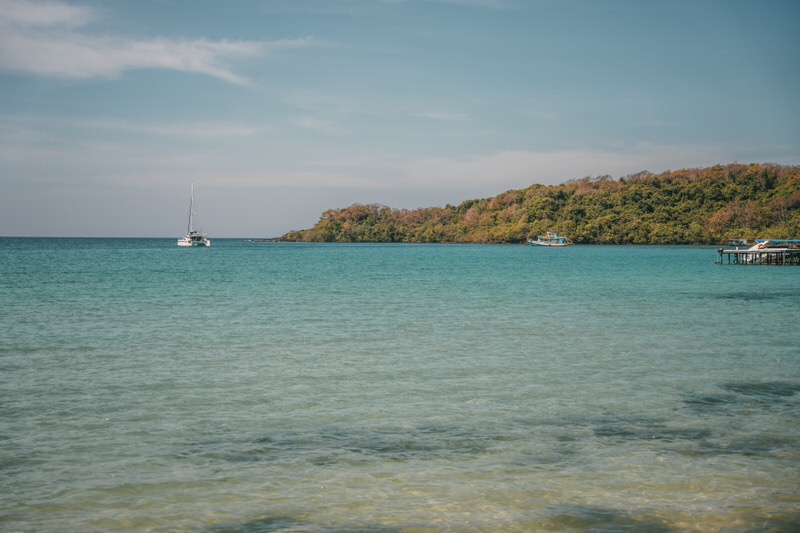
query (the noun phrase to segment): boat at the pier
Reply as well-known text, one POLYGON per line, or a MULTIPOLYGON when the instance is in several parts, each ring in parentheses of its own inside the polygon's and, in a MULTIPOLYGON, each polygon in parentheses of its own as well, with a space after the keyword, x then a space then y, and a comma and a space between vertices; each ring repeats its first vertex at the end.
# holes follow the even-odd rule
POLYGON ((718 251, 719 258, 718 263, 749 265, 800 265, 800 240, 794 239, 756 239, 755 244, 746 249, 730 249, 726 250, 721 248, 718 251))

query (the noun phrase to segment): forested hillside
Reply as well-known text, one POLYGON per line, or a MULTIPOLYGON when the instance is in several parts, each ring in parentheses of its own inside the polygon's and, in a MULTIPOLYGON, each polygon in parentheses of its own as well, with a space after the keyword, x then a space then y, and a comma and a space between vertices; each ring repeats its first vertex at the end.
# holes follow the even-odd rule
POLYGON ((290 241, 343 242, 378 242, 519 243, 547 231, 558 231, 578 243, 621 244, 719 244, 731 239, 778 238, 800 238, 800 166, 732 164, 667 172, 657 175, 645 172, 616 179, 607 176, 574 180, 558 186, 533 185, 525 189, 508 191, 492 198, 466 201, 459 205, 408 210, 376 205, 358 205, 325 211, 314 228, 287 233, 282 239, 290 241))

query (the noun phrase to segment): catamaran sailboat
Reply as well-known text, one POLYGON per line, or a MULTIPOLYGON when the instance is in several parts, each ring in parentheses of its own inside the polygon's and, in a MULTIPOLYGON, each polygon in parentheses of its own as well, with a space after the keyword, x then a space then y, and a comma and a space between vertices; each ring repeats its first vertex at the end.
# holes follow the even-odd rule
POLYGON ((180 247, 186 247, 201 246, 210 247, 211 243, 210 239, 209 239, 199 231, 194 230, 193 226, 194 210, 193 204, 194 202, 194 188, 192 182, 191 191, 188 227, 188 233, 184 236, 178 239, 177 244, 180 247))

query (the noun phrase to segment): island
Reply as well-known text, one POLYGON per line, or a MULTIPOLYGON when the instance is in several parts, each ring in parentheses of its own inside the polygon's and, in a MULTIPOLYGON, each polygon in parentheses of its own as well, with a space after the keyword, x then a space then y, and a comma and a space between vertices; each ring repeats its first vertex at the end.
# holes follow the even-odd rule
POLYGON ((771 164, 730 164, 694 169, 685 169, 654 174, 646 171, 615 179, 609 176, 587 177, 549 186, 535 184, 524 189, 507 191, 491 198, 468 200, 456 205, 415 209, 396 209, 378 204, 360 205, 325 211, 313 228, 286 233, 279 240, 301 242, 470 243, 523 243, 539 234, 556 230, 577 244, 717 244, 734 240, 751 241, 757 238, 797 238, 800 234, 800 167, 771 164))

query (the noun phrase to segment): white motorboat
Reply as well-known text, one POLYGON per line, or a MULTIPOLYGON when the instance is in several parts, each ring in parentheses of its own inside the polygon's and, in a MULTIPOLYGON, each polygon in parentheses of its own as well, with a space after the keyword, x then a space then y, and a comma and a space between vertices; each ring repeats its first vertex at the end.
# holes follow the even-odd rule
POLYGON ((544 235, 540 235, 535 239, 528 239, 529 244, 533 246, 562 247, 574 244, 566 237, 559 236, 557 232, 548 232, 544 235))

